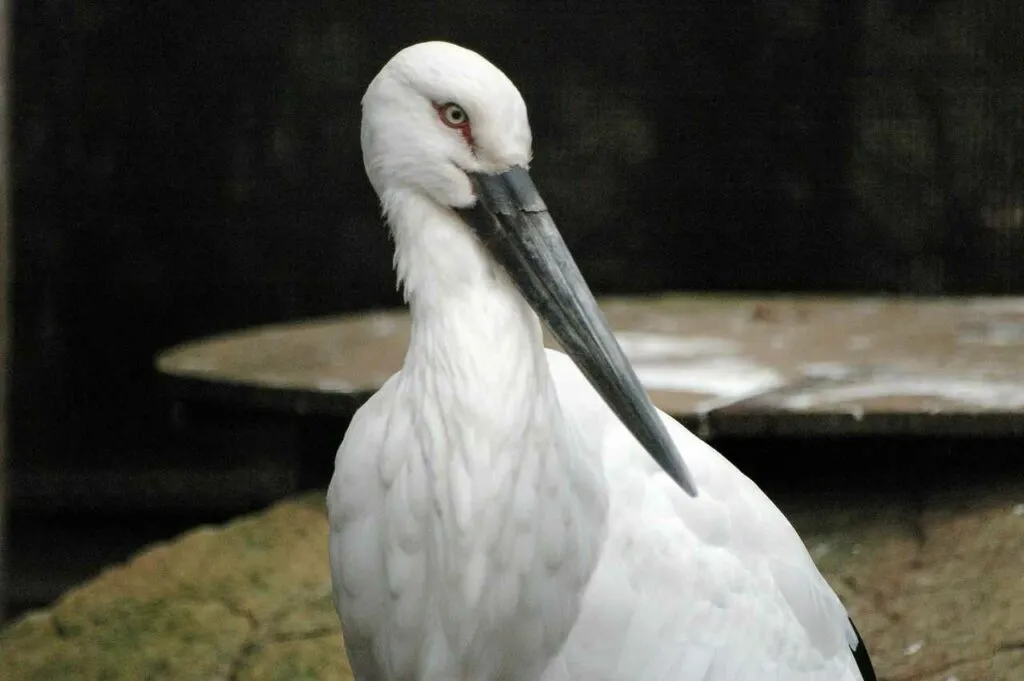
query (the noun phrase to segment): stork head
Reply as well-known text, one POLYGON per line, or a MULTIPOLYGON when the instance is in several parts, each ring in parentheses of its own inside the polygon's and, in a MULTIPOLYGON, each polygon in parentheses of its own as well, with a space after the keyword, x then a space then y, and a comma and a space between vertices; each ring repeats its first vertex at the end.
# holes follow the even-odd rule
POLYGON ((525 103, 514 84, 496 67, 476 53, 448 43, 430 42, 410 46, 393 57, 373 80, 363 98, 362 141, 365 168, 372 184, 385 203, 391 191, 410 190, 426 195, 461 218, 466 228, 476 235, 619 419, 668 473, 692 496, 697 489, 664 425, 625 356, 566 247, 526 169, 531 156, 531 136, 525 103))
POLYGON ((468 173, 498 172, 515 165, 527 167, 531 153, 531 135, 525 103, 516 87, 505 74, 475 52, 444 42, 426 42, 407 47, 394 56, 372 81, 363 98, 362 143, 366 172, 378 194, 400 187, 421 191, 443 205, 459 208, 470 205, 476 200, 468 173))

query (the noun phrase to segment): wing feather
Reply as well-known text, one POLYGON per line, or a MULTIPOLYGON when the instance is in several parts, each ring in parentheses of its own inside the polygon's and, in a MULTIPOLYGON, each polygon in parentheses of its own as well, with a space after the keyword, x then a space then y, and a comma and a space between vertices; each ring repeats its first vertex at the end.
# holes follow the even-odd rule
MULTIPOLYGON (((408 542, 401 542, 385 554, 387 526, 382 523, 383 507, 387 500, 387 460, 382 456, 391 410, 387 407, 393 398, 395 378, 393 377, 355 413, 336 456, 335 471, 327 493, 328 514, 330 526, 329 549, 335 604, 341 620, 346 650, 357 681, 388 678, 379 667, 374 646, 381 644, 376 627, 390 600, 407 596, 412 578, 401 560, 411 548, 408 542)), ((409 626, 402 616, 404 611, 400 606, 395 610, 402 625, 409 626)), ((407 539, 408 531, 398 530, 399 539, 407 539)))
MULTIPOLYGON (((610 495, 608 530, 598 566, 586 587, 582 610, 566 644, 546 669, 543 681, 566 681, 573 678, 609 681, 637 678, 667 681, 777 680, 782 681, 874 681, 869 661, 842 604, 819 573, 795 530, 758 487, 712 448, 667 416, 662 416, 699 484, 700 494, 695 500, 681 492, 619 423, 567 357, 551 351, 549 360, 563 410, 589 451, 600 452, 610 495)), ((436 643, 426 632, 439 630, 439 624, 422 621, 425 594, 423 517, 430 512, 428 500, 415 497, 425 486, 410 483, 425 473, 421 456, 397 455, 392 436, 413 444, 417 438, 400 436, 404 424, 388 421, 395 389, 393 378, 358 411, 337 454, 336 469, 328 494, 332 578, 350 660, 358 681, 402 677, 401 671, 431 666, 436 643), (376 660, 388 660, 389 669, 380 669, 376 660), (387 505, 396 503, 404 512, 396 513, 387 505)))
POLYGON ((610 490, 609 529, 600 563, 587 589, 580 617, 552 670, 563 664, 572 677, 613 680, 636 678, 671 681, 707 681, 783 679, 787 681, 862 681, 851 648, 851 627, 844 607, 816 568, 801 539, 781 512, 751 480, 712 448, 665 414, 661 415, 699 485, 699 496, 694 500, 677 488, 611 413, 568 358, 550 350, 549 361, 567 420, 577 424, 589 450, 601 453, 610 490))

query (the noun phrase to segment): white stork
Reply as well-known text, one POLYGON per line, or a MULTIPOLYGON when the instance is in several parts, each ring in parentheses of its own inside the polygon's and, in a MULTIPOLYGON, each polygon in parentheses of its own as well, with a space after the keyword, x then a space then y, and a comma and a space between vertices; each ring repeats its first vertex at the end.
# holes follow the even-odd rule
POLYGON ((357 412, 340 447, 328 496, 331 569, 336 603, 351 664, 358 681, 875 681, 866 651, 842 604, 818 571, 792 525, 756 485, 707 444, 651 405, 561 239, 529 175, 531 133, 523 97, 502 72, 476 53, 448 43, 428 42, 402 49, 377 75, 364 95, 361 139, 366 172, 381 201, 396 244, 395 266, 411 311, 413 333, 403 367, 357 412), (569 354, 544 349, 541 318, 569 354))

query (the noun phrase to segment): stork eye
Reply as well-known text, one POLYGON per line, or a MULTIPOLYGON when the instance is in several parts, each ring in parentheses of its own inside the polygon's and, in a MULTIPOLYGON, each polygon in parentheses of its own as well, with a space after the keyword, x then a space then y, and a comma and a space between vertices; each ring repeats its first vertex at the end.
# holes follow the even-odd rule
POLYGON ((453 128, 461 128, 469 124, 469 120, 468 116, 462 107, 454 103, 447 103, 438 107, 439 116, 444 124, 453 128))

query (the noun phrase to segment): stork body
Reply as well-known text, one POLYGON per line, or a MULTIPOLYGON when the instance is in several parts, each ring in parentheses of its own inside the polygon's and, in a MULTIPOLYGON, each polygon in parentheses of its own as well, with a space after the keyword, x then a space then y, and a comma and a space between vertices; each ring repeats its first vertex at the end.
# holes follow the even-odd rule
POLYGON ((613 340, 524 172, 530 156, 529 128, 522 98, 504 75, 476 54, 444 43, 426 43, 403 50, 380 72, 364 97, 363 142, 366 169, 383 203, 396 243, 396 265, 414 320, 405 365, 356 413, 339 451, 328 496, 332 579, 350 660, 358 681, 726 681, 873 681, 870 665, 859 667, 853 651, 861 645, 841 603, 817 570, 792 526, 756 485, 701 440, 651 406, 613 340), (537 309, 573 357, 544 349, 537 309))

